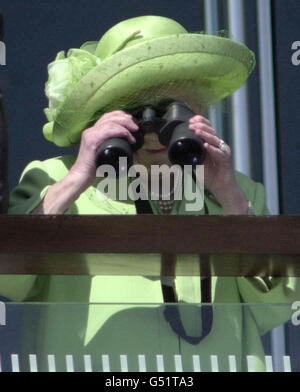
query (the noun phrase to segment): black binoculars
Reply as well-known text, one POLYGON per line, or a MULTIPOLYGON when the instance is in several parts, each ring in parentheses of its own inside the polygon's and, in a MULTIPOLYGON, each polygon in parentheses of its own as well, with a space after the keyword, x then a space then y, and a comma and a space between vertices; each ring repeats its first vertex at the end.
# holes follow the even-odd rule
POLYGON ((96 167, 103 165, 111 165, 115 168, 117 175, 122 174, 127 174, 129 167, 133 165, 133 152, 139 149, 143 146, 145 133, 154 132, 158 135, 159 142, 164 146, 168 146, 168 156, 171 163, 180 165, 182 168, 185 164, 194 166, 202 164, 205 158, 205 150, 203 146, 203 141, 188 129, 188 120, 196 114, 182 102, 173 102, 163 107, 154 108, 150 106, 141 107, 130 112, 139 127, 138 131, 134 133, 136 143, 130 145, 125 139, 119 138, 112 138, 104 142, 99 148, 96 155, 96 167), (119 167, 119 158, 126 157, 127 167, 119 167))

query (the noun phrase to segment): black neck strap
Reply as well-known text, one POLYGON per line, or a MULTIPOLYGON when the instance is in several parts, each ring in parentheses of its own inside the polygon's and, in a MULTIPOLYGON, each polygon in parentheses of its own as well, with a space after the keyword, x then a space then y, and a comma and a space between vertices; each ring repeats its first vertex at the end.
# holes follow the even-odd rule
MULTIPOLYGON (((177 304, 170 305, 165 305, 164 314, 165 319, 168 321, 171 327, 176 334, 189 343, 195 345, 199 344, 211 331, 213 322, 213 313, 212 304, 207 305, 203 305, 204 299, 211 290, 211 278, 206 278, 201 281, 201 293, 202 301, 201 310, 202 332, 200 336, 191 336, 187 335, 181 320, 181 317, 179 312, 179 308, 177 304)), ((183 305, 186 306, 192 306, 190 305, 183 305)))
MULTIPOLYGON (((213 311, 211 301, 211 277, 209 276, 201 279, 201 309, 202 331, 201 335, 196 337, 187 335, 182 323, 177 301, 173 287, 162 284, 162 292, 164 300, 166 304, 164 310, 164 317, 169 323, 173 331, 180 337, 189 343, 195 345, 200 343, 211 331, 213 322, 213 311), (210 305, 202 305, 207 303, 210 305)), ((153 214, 149 201, 140 199, 135 201, 136 209, 138 214, 153 214)), ((210 214, 204 200, 204 205, 205 215, 210 214)), ((196 183, 195 175, 193 171, 193 178, 196 183)), ((210 263, 208 259, 206 263, 210 263)))
MULTIPOLYGON (((213 322, 213 314, 211 293, 212 288, 212 284, 211 277, 209 276, 201 279, 201 310, 202 332, 200 336, 191 336, 187 335, 182 322, 181 319, 178 305, 174 305, 177 301, 175 295, 173 287, 167 286, 162 284, 162 291, 165 304, 166 303, 174 303, 171 305, 165 305, 164 314, 166 319, 175 333, 187 342, 191 344, 196 345, 200 343, 211 331, 213 322), (206 303, 209 305, 202 305, 206 303)), ((207 206, 204 201, 205 214, 208 215, 209 214, 207 206)), ((209 259, 205 256, 206 260, 207 268, 209 268, 209 259)), ((187 304, 182 306, 188 306, 187 304)))

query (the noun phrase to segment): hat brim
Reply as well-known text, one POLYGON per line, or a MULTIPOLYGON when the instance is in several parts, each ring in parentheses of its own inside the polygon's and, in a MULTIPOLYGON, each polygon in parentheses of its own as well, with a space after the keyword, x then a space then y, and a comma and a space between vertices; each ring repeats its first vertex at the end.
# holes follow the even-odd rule
POLYGON ((138 105, 150 104, 154 105, 164 99, 173 99, 178 92, 185 96, 189 94, 198 99, 200 105, 210 105, 231 94, 243 85, 254 68, 255 62, 254 54, 244 45, 229 39, 201 34, 180 34, 182 35, 163 37, 145 41, 116 53, 102 63, 91 70, 86 76, 81 79, 63 103, 58 109, 52 130, 52 141, 59 146, 68 146, 79 142, 82 131, 94 120, 102 114, 109 111, 128 108, 138 105))

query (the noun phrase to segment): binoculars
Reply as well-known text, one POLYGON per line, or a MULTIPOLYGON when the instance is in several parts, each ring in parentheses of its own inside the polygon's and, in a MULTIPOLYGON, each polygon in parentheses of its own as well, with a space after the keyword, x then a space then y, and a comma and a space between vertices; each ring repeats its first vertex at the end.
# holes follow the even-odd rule
POLYGON ((133 152, 139 149, 143 146, 145 133, 154 132, 158 135, 159 142, 164 146, 168 146, 168 156, 171 163, 180 165, 182 168, 185 164, 194 166, 202 164, 205 158, 205 150, 203 146, 203 141, 188 129, 188 120, 196 114, 182 102, 173 102, 165 106, 156 108, 149 106, 141 107, 131 112, 135 122, 139 125, 139 129, 134 135, 137 143, 129 144, 126 139, 118 138, 112 138, 105 141, 99 148, 96 155, 96 167, 103 165, 111 165, 115 168, 117 175, 122 174, 127 174, 129 167, 133 165, 133 152), (127 157, 127 167, 119 167, 119 157, 127 157))

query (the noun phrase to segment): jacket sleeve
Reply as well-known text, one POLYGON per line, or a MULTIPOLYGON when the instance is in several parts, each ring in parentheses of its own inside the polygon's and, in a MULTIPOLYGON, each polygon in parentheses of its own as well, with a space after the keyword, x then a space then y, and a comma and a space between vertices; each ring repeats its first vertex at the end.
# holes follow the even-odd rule
MULTIPOLYGON (((240 294, 244 303, 248 304, 259 328, 259 332, 263 334, 272 329, 284 323, 290 319, 292 315, 291 304, 295 301, 300 298, 299 278, 291 277, 281 277, 263 276, 261 277, 238 277, 237 281, 240 294)), ((250 197, 255 215, 265 215, 269 213, 265 200, 265 191, 262 184, 256 183, 252 191, 248 193, 250 197)), ((271 258, 282 258, 282 262, 285 262, 284 256, 268 256, 271 258)))
MULTIPOLYGON (((43 163, 39 161, 33 161, 26 167, 21 176, 20 181, 16 188, 11 192, 9 204, 8 214, 29 214, 32 210, 36 208, 44 196, 48 188, 53 182, 49 177, 43 163)), ((0 275, 0 296, 12 301, 23 301, 34 295, 37 288, 35 275, 0 275)))
POLYGON ((54 180, 50 178, 47 172, 46 167, 43 162, 39 161, 33 161, 27 165, 22 174, 19 183, 15 189, 11 192, 10 196, 8 214, 28 214, 32 212, 39 204, 45 195, 49 187, 54 184, 54 180))

